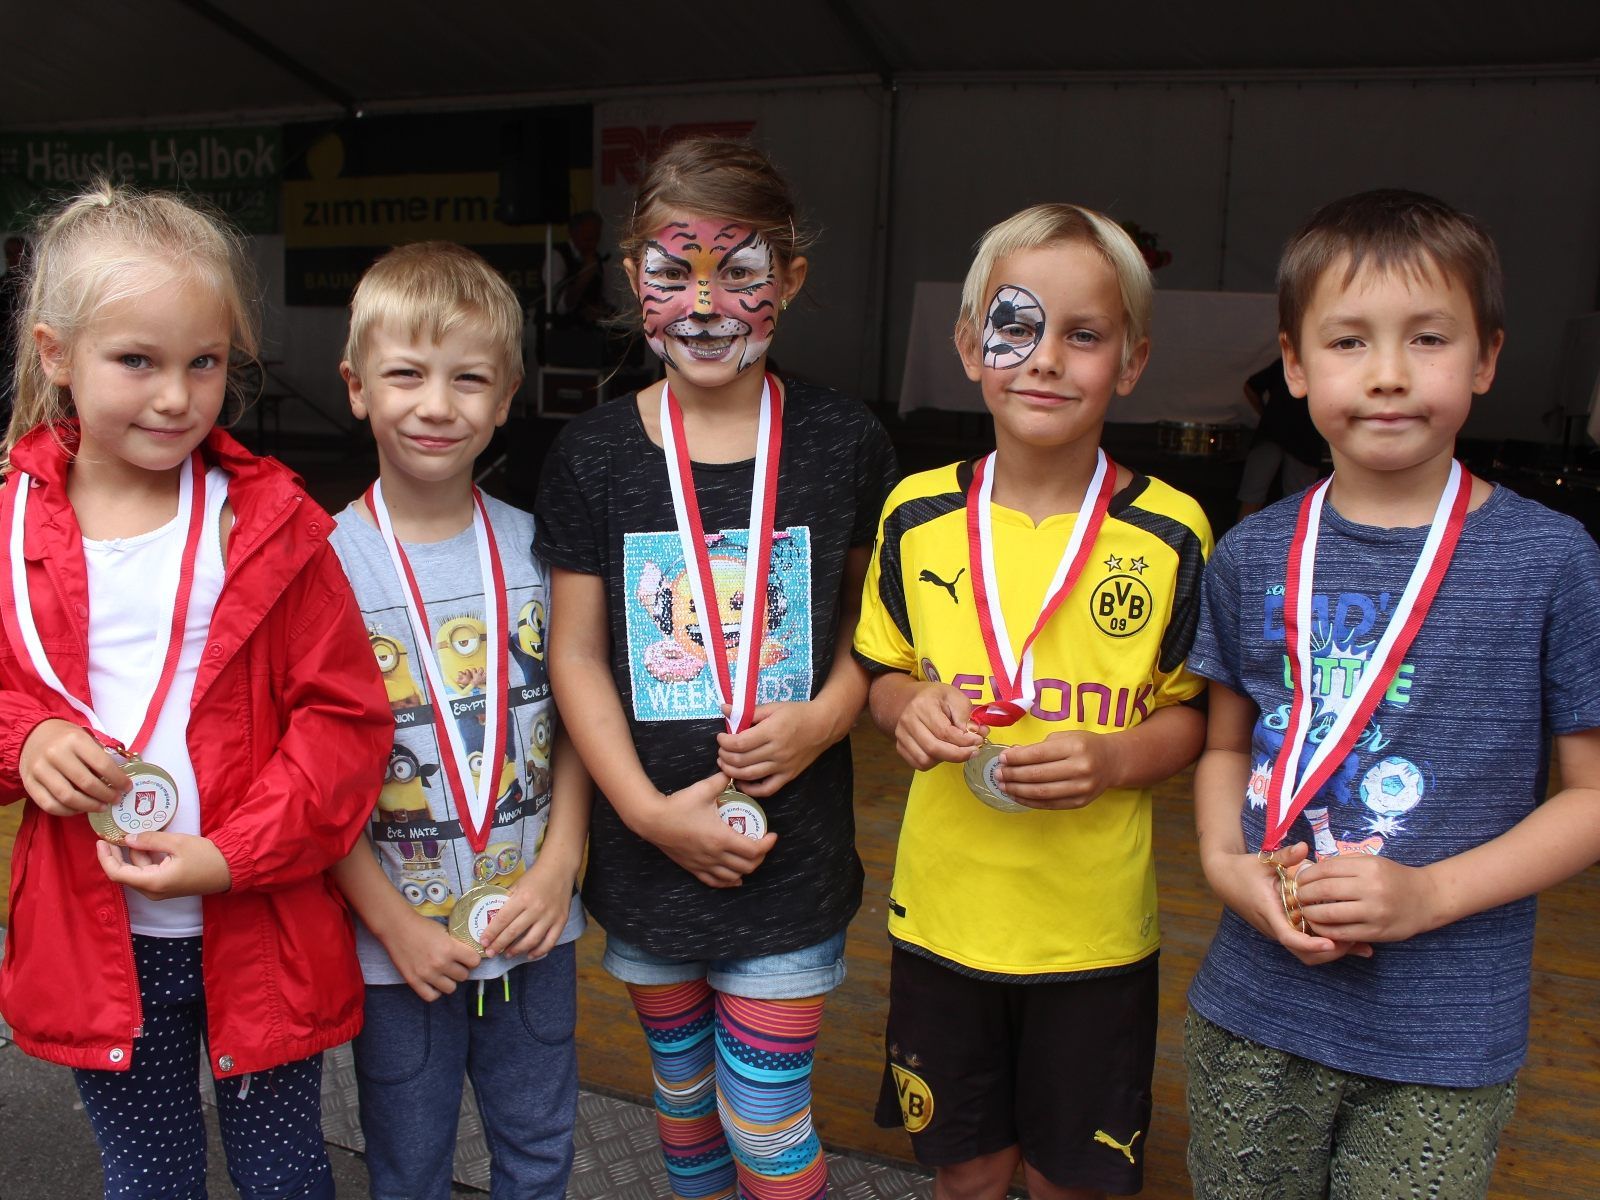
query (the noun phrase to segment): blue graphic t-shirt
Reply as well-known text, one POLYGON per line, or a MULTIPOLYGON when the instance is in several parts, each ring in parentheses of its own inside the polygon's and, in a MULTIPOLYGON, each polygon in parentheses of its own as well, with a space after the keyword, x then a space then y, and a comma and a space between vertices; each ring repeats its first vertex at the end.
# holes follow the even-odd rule
MULTIPOLYGON (((1298 817, 1285 842, 1307 841, 1317 859, 1339 854, 1381 854, 1408 866, 1424 866, 1493 839, 1526 817, 1546 793, 1549 737, 1600 727, 1600 552, 1580 524, 1500 487, 1468 518, 1455 557, 1415 641, 1351 753, 1298 817)), ((1317 967, 1305 966, 1228 910, 1189 993, 1198 1014, 1234 1033, 1334 1068, 1400 1082, 1466 1087, 1502 1082, 1514 1076, 1526 1053, 1535 902, 1531 896, 1398 943, 1378 944, 1371 960, 1348 957, 1317 967)), ((1246 845, 1254 849, 1262 842, 1268 781, 1283 736, 1291 698, 1283 617, 1285 566, 1300 498, 1294 496, 1254 516, 1226 535, 1208 566, 1190 669, 1250 698, 1259 709, 1242 821, 1246 845)), ((1315 707, 1308 751, 1345 704, 1393 613, 1425 538, 1425 528, 1383 529, 1350 523, 1325 506, 1313 581, 1311 697, 1315 707)))
MULTIPOLYGON (((722 717, 712 665, 706 653, 703 630, 691 615, 694 609, 690 577, 676 529, 626 533, 623 548, 624 594, 636 601, 625 608, 634 714, 639 721, 716 720, 722 717)), ((800 526, 775 531, 770 559, 766 613, 759 627, 761 636, 756 704, 809 700, 814 692, 810 577, 811 529, 800 526)), ((718 596, 733 597, 733 609, 717 637, 724 645, 736 695, 738 691, 737 650, 749 536, 748 527, 707 533, 709 565, 718 596)))

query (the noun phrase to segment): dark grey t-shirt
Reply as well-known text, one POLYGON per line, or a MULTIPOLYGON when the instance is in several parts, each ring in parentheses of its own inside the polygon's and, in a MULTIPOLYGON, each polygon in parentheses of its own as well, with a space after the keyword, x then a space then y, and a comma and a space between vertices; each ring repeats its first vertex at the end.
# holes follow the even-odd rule
MULTIPOLYGON (((537 552, 552 566, 603 577, 610 625, 612 674, 644 770, 658 789, 675 791, 716 771, 716 734, 725 728, 689 595, 663 452, 648 439, 631 393, 572 420, 557 440, 544 467, 538 502, 537 552)), ((583 898, 592 915, 611 933, 659 955, 682 960, 778 953, 815 944, 843 928, 859 905, 863 874, 854 846, 851 755, 847 739, 833 746, 779 793, 761 801, 779 841, 739 889, 711 889, 626 828, 609 803, 595 804, 583 898)), ((809 700, 828 678, 838 631, 842 573, 850 549, 871 545, 882 502, 894 480, 894 456, 886 434, 864 405, 812 384, 787 384, 774 541, 757 703, 809 700)), ((694 479, 719 593, 726 598, 742 579, 754 462, 694 465, 694 479)))
MULTIPOLYGON (((1354 749, 1297 819, 1286 840, 1312 843, 1315 855, 1377 853, 1409 866, 1425 866, 1495 838, 1528 815, 1546 792, 1549 737, 1600 727, 1600 552, 1581 525, 1501 487, 1468 517, 1455 557, 1414 644, 1354 749)), ((1189 999, 1200 1015, 1234 1033, 1334 1068, 1395 1081, 1465 1088, 1502 1082, 1514 1076, 1526 1053, 1535 902, 1531 896, 1398 943, 1379 944, 1372 959, 1346 958, 1318 967, 1306 967, 1227 909, 1189 999)), ((1283 616, 1285 569, 1299 497, 1277 503, 1229 532, 1208 565, 1189 668, 1249 697, 1261 711, 1252 739, 1252 773, 1241 820, 1248 848, 1262 843, 1267 778, 1282 741, 1290 701, 1283 616)), ((1421 548, 1426 529, 1379 529, 1348 522, 1327 505, 1319 537, 1313 593, 1313 736, 1342 706, 1382 634, 1421 548)))

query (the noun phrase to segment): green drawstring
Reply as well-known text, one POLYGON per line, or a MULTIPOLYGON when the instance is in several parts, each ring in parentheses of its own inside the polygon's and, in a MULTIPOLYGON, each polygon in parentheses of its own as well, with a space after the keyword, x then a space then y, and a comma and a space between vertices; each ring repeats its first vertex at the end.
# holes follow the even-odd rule
MULTIPOLYGON (((476 1015, 481 1018, 483 1014, 485 981, 480 978, 477 996, 476 1015)), ((511 998, 509 983, 509 973, 501 976, 503 987, 504 1001, 510 1004, 511 998)))

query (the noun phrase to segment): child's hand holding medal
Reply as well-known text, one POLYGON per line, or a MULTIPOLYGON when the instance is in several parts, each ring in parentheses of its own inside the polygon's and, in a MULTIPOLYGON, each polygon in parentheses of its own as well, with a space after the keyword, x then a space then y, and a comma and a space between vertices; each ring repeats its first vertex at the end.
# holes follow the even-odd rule
POLYGON ((1374 953, 1368 942, 1335 939, 1314 925, 1307 914, 1314 906, 1300 893, 1302 869, 1308 868, 1309 846, 1302 842, 1272 852, 1238 857, 1246 861, 1254 859, 1254 891, 1256 903, 1249 905, 1255 912, 1229 904, 1263 933, 1274 938, 1306 965, 1320 965, 1350 955, 1366 958, 1374 953))
POLYGON ((73 722, 52 718, 38 724, 24 741, 19 762, 19 772, 27 794, 43 811, 60 817, 103 812, 131 787, 131 779, 90 732, 73 722))
POLYGON ((493 914, 482 940, 484 956, 490 958, 503 954, 540 959, 554 949, 566 924, 573 894, 574 872, 557 869, 544 854, 512 885, 504 904, 493 914))
POLYGON ((1091 731, 1069 730, 1050 734, 1038 743, 1005 747, 996 767, 996 780, 1008 798, 1023 806, 1044 810, 1068 810, 1086 807, 1121 778, 1115 739, 1091 731))
POLYGON ((902 708, 895 726, 896 750, 904 760, 918 770, 927 770, 941 762, 966 763, 985 742, 983 731, 970 719, 974 707, 966 694, 951 685, 934 680, 916 681, 908 679, 906 686, 914 689, 902 708))
POLYGON ((730 788, 728 777, 720 772, 674 792, 660 795, 640 820, 630 823, 635 833, 653 844, 685 870, 710 887, 736 887, 759 866, 778 839, 776 834, 767 831, 757 840, 733 829, 719 813, 718 802, 730 788))

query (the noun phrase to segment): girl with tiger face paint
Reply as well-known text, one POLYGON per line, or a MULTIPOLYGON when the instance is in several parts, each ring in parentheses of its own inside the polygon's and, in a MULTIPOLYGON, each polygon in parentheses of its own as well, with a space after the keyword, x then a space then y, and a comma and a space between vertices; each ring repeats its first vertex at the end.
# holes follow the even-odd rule
MULTIPOLYGON (((680 144, 664 152, 641 187, 635 210, 621 241, 624 271, 639 305, 640 326, 648 345, 666 367, 667 381, 687 414, 707 403, 730 421, 734 413, 750 416, 751 443, 765 365, 781 313, 800 291, 808 271, 787 186, 759 153, 746 147, 732 154, 719 147, 707 156, 680 144)), ((646 426, 653 426, 653 388, 640 396, 646 426)))
POLYGON ((781 294, 771 246, 759 233, 743 223, 701 218, 670 221, 648 241, 638 279, 644 329, 649 345, 668 367, 680 369, 687 362, 714 364, 732 362, 739 373, 763 359, 776 329, 781 294))
POLYGON ((654 1075, 664 1165, 675 1197, 819 1200, 828 1192, 827 1165, 812 1120, 809 1074, 826 994, 842 979, 845 930, 860 901, 861 869, 854 848, 847 732, 865 703, 869 678, 850 650, 878 512, 895 474, 889 438, 864 406, 830 389, 769 375, 768 356, 782 310, 806 281, 805 245, 792 193, 769 159, 749 144, 691 137, 665 148, 650 165, 618 243, 643 335, 665 367, 665 378, 566 423, 541 476, 536 549, 554 565, 546 659, 563 722, 597 786, 584 896, 608 935, 604 969, 629 987, 654 1075), (730 827, 717 806, 730 784, 766 812, 771 829, 753 834, 730 827), (734 721, 711 653, 735 658, 727 675, 756 682, 755 702, 734 721), (765 620, 742 621, 740 613, 760 614, 759 522, 771 523, 765 620), (762 1065, 776 1042, 786 1049, 781 1088, 764 1077, 762 1065), (708 547, 701 583, 693 585, 695 524, 708 547), (699 1026, 711 1035, 684 1043, 677 1032, 699 1026), (790 588, 809 605, 783 607, 790 588))

